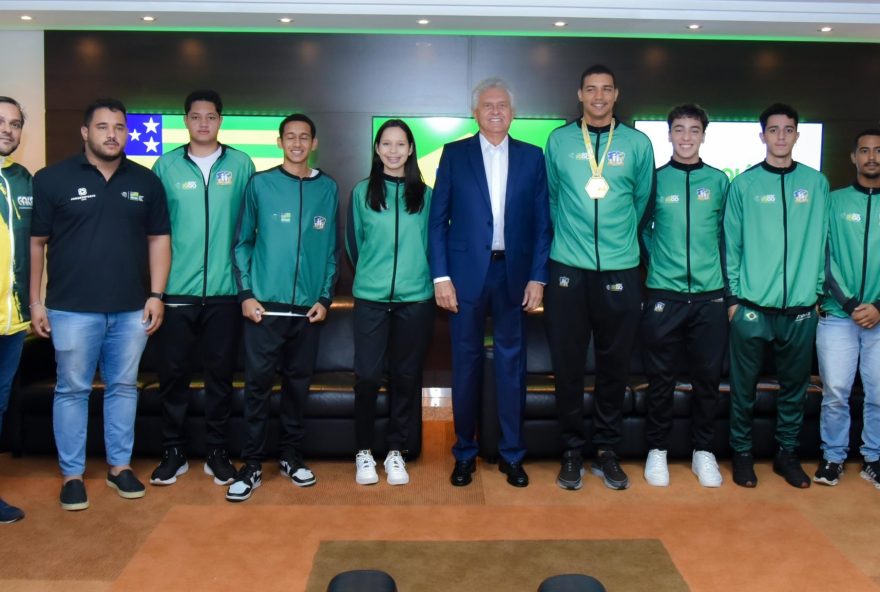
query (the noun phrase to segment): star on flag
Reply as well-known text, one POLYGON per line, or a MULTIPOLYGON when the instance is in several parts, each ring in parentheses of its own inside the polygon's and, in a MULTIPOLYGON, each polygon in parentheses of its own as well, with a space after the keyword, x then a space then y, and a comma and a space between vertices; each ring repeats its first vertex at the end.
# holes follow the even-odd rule
POLYGON ((162 154, 162 116, 157 114, 141 114, 129 113, 127 119, 129 140, 125 151, 128 156, 158 156, 162 154))

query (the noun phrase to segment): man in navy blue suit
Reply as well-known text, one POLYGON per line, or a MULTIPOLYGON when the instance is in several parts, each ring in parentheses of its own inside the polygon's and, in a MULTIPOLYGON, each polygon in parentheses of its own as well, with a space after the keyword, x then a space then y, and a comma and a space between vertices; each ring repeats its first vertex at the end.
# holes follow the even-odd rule
POLYGON ((508 133, 514 114, 513 96, 507 85, 496 77, 479 83, 472 93, 472 108, 480 133, 445 146, 441 157, 431 206, 429 228, 429 258, 438 306, 450 311, 453 375, 452 401, 456 440, 453 450, 455 465, 450 481, 457 487, 471 483, 478 448, 476 437, 482 379, 484 333, 487 313, 493 317, 494 355, 499 422, 501 428, 499 468, 512 486, 527 487, 529 478, 521 465, 525 452, 521 436, 522 411, 524 406, 526 357, 524 313, 540 306, 548 276, 548 260, 551 238, 546 171, 541 149, 511 138, 508 133))

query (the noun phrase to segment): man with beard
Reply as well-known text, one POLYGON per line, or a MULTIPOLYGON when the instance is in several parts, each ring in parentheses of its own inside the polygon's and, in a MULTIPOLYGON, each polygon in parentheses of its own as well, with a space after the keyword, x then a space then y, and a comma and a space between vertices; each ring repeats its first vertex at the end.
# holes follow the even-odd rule
MULTIPOLYGON (((0 275, 0 363, 0 430, 8 401, 14 376, 18 366, 29 320, 28 307, 28 237, 32 205, 32 181, 30 173, 22 166, 13 162, 10 157, 19 145, 25 118, 19 102, 9 97, 0 96, 0 190, 5 200, 0 208, 0 269, 5 270, 0 275)), ((0 523, 11 523, 24 518, 24 512, 0 499, 0 523)))
POLYGON ((880 268, 877 257, 880 252, 880 237, 870 221, 877 218, 880 204, 874 205, 880 192, 880 129, 867 129, 857 135, 851 155, 857 174, 854 184, 831 193, 824 297, 822 302, 816 340, 823 393, 820 421, 823 457, 812 481, 828 485, 837 485, 847 456, 850 438, 850 413, 849 400, 857 369, 860 374, 864 391, 863 424, 861 453, 864 459, 861 476, 880 490, 880 373, 880 330, 876 327, 880 319, 880 268))
POLYGON ((34 205, 31 239, 30 309, 34 331, 41 337, 51 337, 56 354, 57 378, 53 408, 54 433, 62 475, 61 505, 64 510, 84 510, 89 504, 83 481, 89 398, 96 366, 100 365, 104 383, 103 414, 105 448, 109 471, 105 482, 126 500, 143 497, 146 490, 130 468, 137 400, 137 370, 148 337, 161 326, 164 311, 163 296, 170 265, 170 226, 164 191, 159 179, 147 169, 126 159, 124 152, 127 134, 125 105, 114 99, 98 99, 86 108, 81 132, 84 152, 39 171, 34 178, 34 205), (46 304, 39 298, 43 272, 44 252, 48 247, 46 304))

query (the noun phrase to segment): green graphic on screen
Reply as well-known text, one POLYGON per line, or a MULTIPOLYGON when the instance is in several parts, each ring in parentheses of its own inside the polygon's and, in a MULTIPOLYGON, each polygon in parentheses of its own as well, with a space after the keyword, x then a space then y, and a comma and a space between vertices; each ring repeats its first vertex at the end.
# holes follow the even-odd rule
MULTIPOLYGON (((401 119, 411 128, 417 147, 419 166, 426 183, 433 187, 441 153, 444 144, 473 135, 478 129, 476 122, 471 117, 402 117, 401 119)), ((515 119, 511 125, 510 136, 518 140, 530 143, 543 149, 550 134, 553 130, 565 124, 564 119, 515 119)), ((373 139, 380 126, 392 117, 373 117, 373 139)))

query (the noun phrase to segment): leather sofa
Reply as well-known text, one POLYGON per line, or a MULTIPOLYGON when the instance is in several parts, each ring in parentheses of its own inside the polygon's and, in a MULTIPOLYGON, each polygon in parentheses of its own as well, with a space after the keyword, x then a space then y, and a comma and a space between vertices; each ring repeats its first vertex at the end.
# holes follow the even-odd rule
MULTIPOLYGON (((523 437, 529 458, 558 458, 563 452, 556 412, 553 373, 542 310, 527 315, 527 388, 523 425, 523 437)), ((618 451, 622 457, 644 458, 648 451, 645 436, 647 408, 647 385, 640 343, 638 338, 630 362, 630 376, 623 407, 622 439, 618 451)), ((753 429, 754 453, 756 457, 772 457, 777 448, 774 438, 776 418, 775 394, 779 388, 770 354, 757 387, 753 429)), ((687 379, 686 364, 682 368, 674 395, 673 412, 674 417, 668 452, 670 458, 685 458, 691 456, 691 386, 687 379)), ((480 429, 480 455, 490 460, 498 459, 497 446, 499 437, 491 346, 488 346, 483 381, 484 385, 480 429)), ((815 369, 807 393, 805 417, 800 437, 799 454, 804 458, 820 457, 819 414, 821 402, 821 383, 815 369)), ((729 429, 730 386, 727 381, 728 365, 726 359, 720 389, 721 401, 715 423, 714 452, 721 457, 730 456, 729 429)), ((592 445, 595 372, 595 353, 591 342, 585 364, 585 382, 583 402, 583 417, 588 443, 584 451, 586 457, 596 453, 592 445)), ((858 454, 862 427, 863 392, 857 383, 851 398, 851 454, 858 454)))
MULTIPOLYGON (((353 458, 355 453, 354 424, 354 399, 352 299, 339 298, 332 306, 321 332, 315 373, 304 413, 306 430, 303 452, 306 458, 353 458)), ((50 341, 31 337, 26 342, 19 373, 7 413, 4 438, 14 454, 55 453, 52 427, 52 407, 55 379, 54 352, 50 341)), ((150 339, 141 361, 139 376, 139 399, 135 430, 134 455, 159 456, 162 450, 162 413, 156 369, 156 344, 150 339)), ((204 384, 197 367, 191 382, 191 397, 186 426, 188 455, 205 455, 204 384)), ((244 445, 244 404, 243 357, 240 355, 235 378, 231 413, 228 429, 230 452, 236 458, 244 445)), ((103 455, 102 403, 104 386, 97 375, 89 403, 88 454, 103 455)), ((374 454, 386 454, 384 441, 388 424, 389 404, 384 388, 378 398, 374 454)), ((270 458, 277 454, 279 424, 280 378, 272 392, 268 447, 270 458)), ((415 413, 410 428, 407 458, 416 458, 421 452, 421 414, 415 413)))

